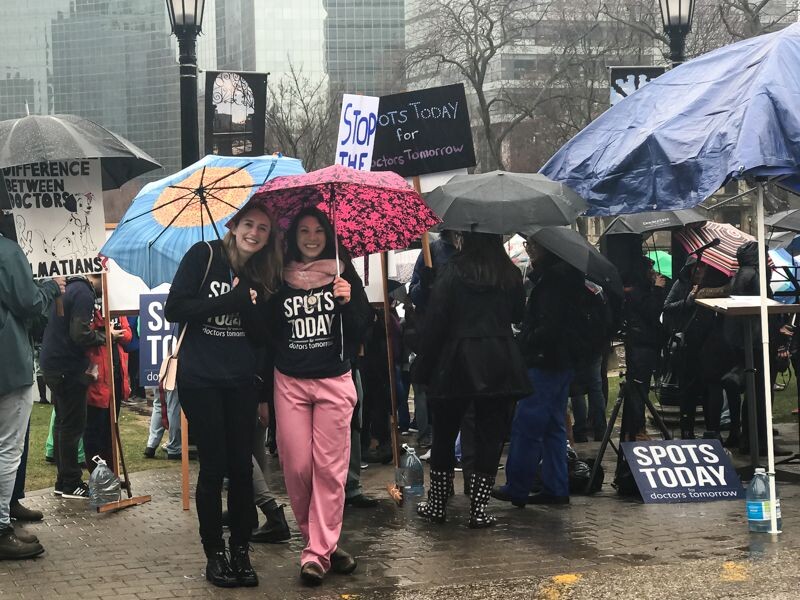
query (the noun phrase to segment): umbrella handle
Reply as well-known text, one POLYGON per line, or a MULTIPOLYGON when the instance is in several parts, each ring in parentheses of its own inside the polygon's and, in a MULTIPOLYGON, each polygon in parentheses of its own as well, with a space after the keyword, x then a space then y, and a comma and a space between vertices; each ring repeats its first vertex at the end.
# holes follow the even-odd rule
MULTIPOLYGON (((428 232, 426 231, 421 238, 423 258, 425 266, 429 268, 433 266, 428 232)), ((416 192, 421 195, 421 184, 419 176, 413 176, 413 186, 416 192)))

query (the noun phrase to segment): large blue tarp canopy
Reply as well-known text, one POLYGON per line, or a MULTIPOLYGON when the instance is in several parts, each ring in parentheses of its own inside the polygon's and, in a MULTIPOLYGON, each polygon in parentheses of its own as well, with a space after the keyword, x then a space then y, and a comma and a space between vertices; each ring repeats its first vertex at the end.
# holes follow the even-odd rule
POLYGON ((749 39, 718 49, 672 69, 610 108, 562 147, 541 170, 543 174, 572 188, 591 205, 586 214, 605 216, 642 211, 684 209, 700 204, 731 178, 795 175, 800 171, 800 24, 795 24, 781 31, 749 39))

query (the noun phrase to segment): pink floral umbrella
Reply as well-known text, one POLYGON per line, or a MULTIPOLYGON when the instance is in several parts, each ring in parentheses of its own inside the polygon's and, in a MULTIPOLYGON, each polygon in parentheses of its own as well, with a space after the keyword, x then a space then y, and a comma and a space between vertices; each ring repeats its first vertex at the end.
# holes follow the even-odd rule
POLYGON ((280 228, 285 231, 296 214, 305 206, 316 206, 329 216, 340 241, 353 257, 363 256, 368 254, 406 248, 440 220, 419 195, 403 178, 392 172, 375 172, 361 171, 338 165, 303 174, 277 177, 263 185, 241 210, 245 210, 255 203, 263 203, 275 214, 280 228))

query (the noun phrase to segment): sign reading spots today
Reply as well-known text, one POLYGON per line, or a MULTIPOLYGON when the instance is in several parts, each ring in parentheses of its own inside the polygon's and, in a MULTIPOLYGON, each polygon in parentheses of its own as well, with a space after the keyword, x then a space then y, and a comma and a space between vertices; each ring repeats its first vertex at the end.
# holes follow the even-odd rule
POLYGON ((413 176, 471 167, 476 164, 469 116, 463 83, 412 91, 381 97, 371 167, 372 171, 393 171, 403 176, 413 176))
POLYGON ((668 440, 670 441, 625 442, 621 445, 640 492, 645 503, 675 503, 738 499, 745 497, 741 482, 719 440, 668 440))
POLYGON ((168 294, 141 294, 140 298, 139 325, 140 345, 139 380, 143 386, 158 386, 160 366, 167 354, 173 350, 177 342, 178 328, 164 317, 164 308, 168 294))
POLYGON ((283 311, 290 328, 289 348, 293 350, 305 350, 332 347, 335 343, 334 327, 335 313, 335 301, 331 289, 294 295, 286 298, 283 304, 283 311))

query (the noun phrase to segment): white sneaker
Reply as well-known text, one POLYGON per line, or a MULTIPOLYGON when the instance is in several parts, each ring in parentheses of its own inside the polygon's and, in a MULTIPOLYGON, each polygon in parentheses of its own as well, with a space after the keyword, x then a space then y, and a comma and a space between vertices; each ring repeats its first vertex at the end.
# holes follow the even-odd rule
POLYGON ((431 454, 431 450, 429 449, 428 448, 427 452, 420 456, 420 460, 426 461, 430 460, 431 454))

